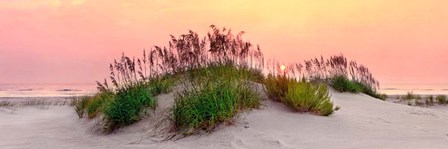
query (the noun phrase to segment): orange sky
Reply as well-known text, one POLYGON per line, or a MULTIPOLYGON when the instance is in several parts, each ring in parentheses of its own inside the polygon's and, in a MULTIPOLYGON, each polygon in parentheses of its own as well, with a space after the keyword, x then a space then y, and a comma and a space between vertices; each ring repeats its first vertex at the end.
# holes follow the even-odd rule
POLYGON ((214 1, 154 0, 131 0, 124 2, 105 0, 13 0, 0 2, 0 83, 89 83, 107 77, 108 64, 122 52, 140 56, 142 49, 157 45, 166 45, 170 34, 178 35, 191 29, 203 34, 207 31, 210 24, 229 27, 236 31, 243 30, 247 32, 246 39, 260 44, 267 58, 274 58, 288 61, 300 61, 321 55, 326 56, 342 53, 348 57, 368 66, 381 83, 448 83, 448 8, 448 0, 438 0, 413 1, 405 0, 374 0, 370 1, 350 0, 276 0, 252 0, 242 1, 218 0, 214 1))

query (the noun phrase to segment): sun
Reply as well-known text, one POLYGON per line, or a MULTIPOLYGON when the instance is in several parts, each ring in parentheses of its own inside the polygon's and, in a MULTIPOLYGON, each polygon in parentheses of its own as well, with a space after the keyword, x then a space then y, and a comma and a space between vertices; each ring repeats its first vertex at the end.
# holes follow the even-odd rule
POLYGON ((287 66, 281 65, 280 68, 281 71, 285 71, 286 67, 287 66))

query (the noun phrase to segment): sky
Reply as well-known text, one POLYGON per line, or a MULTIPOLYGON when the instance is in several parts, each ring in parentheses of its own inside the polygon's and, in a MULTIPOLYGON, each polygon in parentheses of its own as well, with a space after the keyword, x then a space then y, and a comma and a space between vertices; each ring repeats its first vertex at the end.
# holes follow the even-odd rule
POLYGON ((210 24, 230 28, 235 31, 246 31, 245 39, 260 45, 267 59, 275 59, 287 62, 298 62, 315 57, 343 54, 347 57, 367 66, 377 79, 382 83, 428 83, 437 84, 448 83, 448 8, 448 1, 440 0, 411 1, 407 0, 372 0, 368 1, 352 0, 275 0, 203 0, 130 0, 126 1, 100 0, 0 0, 0 84, 19 83, 23 84, 44 83, 90 83, 108 77, 108 64, 123 53, 133 56, 140 56, 143 49, 149 49, 155 45, 166 46, 171 34, 177 36, 191 29, 204 36, 210 24))

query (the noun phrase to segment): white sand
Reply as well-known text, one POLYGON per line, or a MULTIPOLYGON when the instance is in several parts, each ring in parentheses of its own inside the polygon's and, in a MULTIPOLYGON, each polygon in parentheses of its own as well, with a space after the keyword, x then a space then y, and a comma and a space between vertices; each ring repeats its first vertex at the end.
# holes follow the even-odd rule
MULTIPOLYGON (((351 148, 355 149, 362 148, 404 148, 409 149, 416 148, 448 148, 448 110, 429 109, 409 106, 381 101, 362 94, 333 93, 332 98, 336 104, 343 108, 329 117, 324 117, 292 112, 282 104, 264 100, 262 108, 241 114, 235 125, 221 128, 214 133, 197 136, 192 136, 175 141, 167 141, 159 142, 160 138, 151 137, 152 119, 159 119, 153 117, 126 128, 120 130, 116 133, 105 136, 92 133, 94 122, 83 119, 78 119, 73 109, 68 106, 51 106, 46 109, 36 106, 19 107, 14 110, 8 110, 0 107, 0 149, 19 148, 36 148, 40 149, 55 148, 69 149, 76 148, 198 148, 351 148)), ((162 113, 167 111, 162 107, 168 107, 172 101, 172 94, 159 96, 161 109, 155 113, 162 113)))

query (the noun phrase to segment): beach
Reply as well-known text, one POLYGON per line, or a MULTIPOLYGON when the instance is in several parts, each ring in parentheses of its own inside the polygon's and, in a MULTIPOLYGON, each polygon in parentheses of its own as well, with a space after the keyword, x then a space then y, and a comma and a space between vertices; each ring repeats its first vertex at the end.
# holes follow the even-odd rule
MULTIPOLYGON (((244 112, 237 116, 233 124, 225 124, 214 132, 195 135, 173 140, 162 141, 163 135, 155 135, 154 128, 154 115, 150 115, 139 122, 108 135, 96 133, 91 129, 95 127, 95 122, 84 119, 79 119, 72 107, 68 105, 53 105, 43 106, 35 105, 12 107, 0 107, 0 149, 32 148, 36 149, 57 148, 73 149, 82 148, 225 148, 356 148, 406 148, 411 149, 416 148, 446 148, 448 144, 448 107, 438 105, 436 109, 409 106, 382 101, 363 94, 341 93, 331 90, 331 98, 341 109, 329 117, 323 117, 310 114, 302 114, 292 111, 283 104, 269 100, 263 100, 261 108, 244 112)), ((166 112, 172 102, 173 94, 159 94, 159 112, 166 112)))

